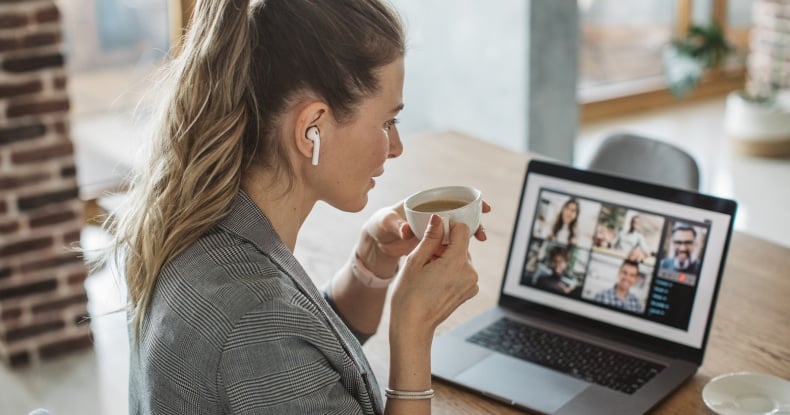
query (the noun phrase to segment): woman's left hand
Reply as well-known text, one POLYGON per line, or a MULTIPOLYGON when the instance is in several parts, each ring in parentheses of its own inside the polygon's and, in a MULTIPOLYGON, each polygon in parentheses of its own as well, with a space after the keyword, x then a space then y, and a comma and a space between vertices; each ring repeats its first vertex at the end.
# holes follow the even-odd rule
POLYGON ((378 210, 367 221, 363 226, 361 238, 356 248, 362 262, 375 274, 385 278, 391 277, 397 270, 400 258, 413 250, 417 245, 419 241, 409 228, 405 218, 402 203, 378 210))
MULTIPOLYGON (((396 205, 380 209, 364 224, 360 241, 357 247, 357 252, 364 264, 376 274, 386 278, 394 274, 397 270, 398 263, 401 257, 410 253, 417 245, 419 241, 406 220, 402 201, 396 205)), ((485 241, 487 237, 482 224, 475 233, 475 238, 481 241, 485 241)), ((490 205, 484 201, 482 205, 483 214, 491 211, 490 205)))

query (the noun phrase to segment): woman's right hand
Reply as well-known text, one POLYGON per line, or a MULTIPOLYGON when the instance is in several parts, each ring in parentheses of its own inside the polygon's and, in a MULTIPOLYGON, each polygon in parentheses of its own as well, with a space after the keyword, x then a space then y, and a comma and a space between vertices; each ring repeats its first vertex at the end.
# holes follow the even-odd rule
POLYGON ((391 306, 390 329, 391 340, 407 333, 429 340, 437 326, 443 321, 460 305, 478 293, 478 275, 472 264, 468 253, 469 241, 469 228, 461 223, 451 224, 449 242, 446 246, 442 245, 443 229, 440 216, 433 215, 423 238, 414 250, 406 258, 392 298, 391 306))
MULTIPOLYGON (((431 345, 435 329, 443 321, 460 305, 478 293, 478 276, 471 263, 468 252, 469 230, 465 224, 451 224, 448 246, 442 246, 443 230, 441 218, 434 214, 422 239, 417 246, 407 257, 402 267, 392 296, 389 333, 390 337, 390 361, 389 388, 402 391, 428 391, 431 387, 431 345)), ((385 411, 387 415, 404 414, 431 414, 430 400, 414 400, 388 399, 385 411)))

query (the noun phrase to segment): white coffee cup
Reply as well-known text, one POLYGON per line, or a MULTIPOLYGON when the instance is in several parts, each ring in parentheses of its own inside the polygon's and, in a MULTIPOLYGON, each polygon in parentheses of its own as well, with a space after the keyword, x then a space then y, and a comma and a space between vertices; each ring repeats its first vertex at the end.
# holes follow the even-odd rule
POLYGON ((418 238, 422 239, 432 215, 435 214, 441 217, 444 229, 443 244, 449 244, 449 223, 463 223, 467 225, 470 231, 470 236, 474 234, 480 225, 480 220, 482 212, 482 192, 474 188, 465 186, 446 186, 421 191, 411 195, 404 202, 404 208, 407 220, 413 232, 418 238))

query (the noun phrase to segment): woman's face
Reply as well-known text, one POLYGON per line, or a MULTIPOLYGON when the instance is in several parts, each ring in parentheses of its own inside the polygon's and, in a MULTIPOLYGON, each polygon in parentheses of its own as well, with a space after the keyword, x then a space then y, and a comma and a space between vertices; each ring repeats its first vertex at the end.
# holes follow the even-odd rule
POLYGON ((578 207, 576 203, 566 203, 562 211, 562 218, 564 224, 570 224, 577 217, 578 211, 578 207))
POLYGON ((339 209, 346 211, 358 211, 364 208, 367 203, 367 194, 375 185, 374 178, 384 173, 384 162, 389 158, 399 157, 403 149, 396 123, 396 117, 403 107, 402 95, 404 80, 404 60, 400 58, 378 70, 380 89, 376 95, 362 100, 352 121, 337 126, 334 132, 332 142, 322 146, 319 167, 323 167, 316 189, 322 200, 339 209))

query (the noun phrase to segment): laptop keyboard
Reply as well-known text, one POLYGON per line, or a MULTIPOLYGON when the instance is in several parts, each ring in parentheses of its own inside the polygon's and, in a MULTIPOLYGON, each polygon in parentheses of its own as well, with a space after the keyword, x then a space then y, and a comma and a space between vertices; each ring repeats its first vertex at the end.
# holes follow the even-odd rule
POLYGON ((466 339, 469 342, 561 372, 586 381, 628 394, 632 394, 662 370, 664 366, 600 347, 578 340, 516 322, 505 317, 466 339))

